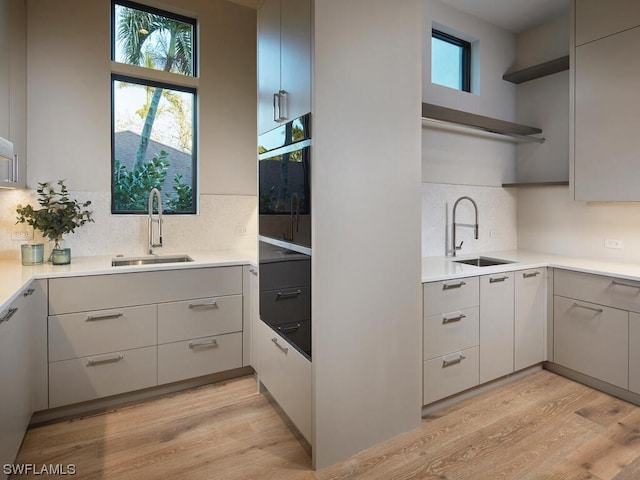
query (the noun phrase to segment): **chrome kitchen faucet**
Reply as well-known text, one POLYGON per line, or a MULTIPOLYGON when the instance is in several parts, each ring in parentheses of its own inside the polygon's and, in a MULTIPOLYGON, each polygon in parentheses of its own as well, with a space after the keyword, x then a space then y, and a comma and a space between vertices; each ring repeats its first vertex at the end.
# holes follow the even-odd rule
POLYGON ((162 225, 162 204, 161 195, 158 189, 154 188, 150 191, 148 203, 148 253, 153 255, 153 248, 163 246, 162 225), (153 243, 153 224, 157 222, 158 224, 158 243, 153 243), (157 199, 158 219, 153 219, 153 205, 154 195, 157 199))
POLYGON ((474 229, 475 239, 478 239, 478 210, 476 202, 471 198, 467 196, 462 196, 456 200, 453 207, 452 222, 452 247, 450 252, 452 256, 456 257, 456 251, 461 249, 463 242, 460 243, 460 245, 456 245, 456 227, 466 227, 474 229), (471 202, 474 208, 475 215, 474 218, 474 224, 456 223, 456 211, 458 204, 463 200, 467 200, 471 202))

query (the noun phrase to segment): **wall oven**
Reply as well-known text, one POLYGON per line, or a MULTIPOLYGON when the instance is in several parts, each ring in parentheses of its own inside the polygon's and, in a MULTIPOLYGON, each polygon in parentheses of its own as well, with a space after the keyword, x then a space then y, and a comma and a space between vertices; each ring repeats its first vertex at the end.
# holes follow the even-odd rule
POLYGON ((310 186, 311 146, 310 115, 306 114, 258 137, 259 182, 259 223, 260 319, 289 341, 293 347, 311 360, 311 191, 310 186))

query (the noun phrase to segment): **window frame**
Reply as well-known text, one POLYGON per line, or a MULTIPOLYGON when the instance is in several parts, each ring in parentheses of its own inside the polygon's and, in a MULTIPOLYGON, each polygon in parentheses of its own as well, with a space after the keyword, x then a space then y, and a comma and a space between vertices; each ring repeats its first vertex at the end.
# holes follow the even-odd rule
POLYGON ((432 27, 432 33, 431 38, 439 40, 461 48, 462 52, 461 71, 460 70, 461 88, 458 90, 470 93, 471 91, 471 43, 467 41, 432 27))
POLYGON ((198 141, 199 125, 198 120, 199 114, 198 83, 198 46, 199 40, 197 19, 128 0, 111 0, 111 73, 110 77, 111 99, 111 184, 110 188, 111 198, 111 215, 147 215, 148 211, 130 210, 116 210, 115 206, 114 189, 116 177, 115 172, 115 82, 120 81, 145 86, 174 90, 193 94, 192 117, 192 133, 191 170, 192 180, 190 186, 192 190, 192 209, 188 211, 179 211, 165 210, 162 214, 175 215, 197 215, 199 211, 199 178, 198 141), (116 44, 117 40, 116 23, 116 6, 131 8, 190 24, 192 28, 192 70, 191 75, 164 71, 116 61, 116 44))

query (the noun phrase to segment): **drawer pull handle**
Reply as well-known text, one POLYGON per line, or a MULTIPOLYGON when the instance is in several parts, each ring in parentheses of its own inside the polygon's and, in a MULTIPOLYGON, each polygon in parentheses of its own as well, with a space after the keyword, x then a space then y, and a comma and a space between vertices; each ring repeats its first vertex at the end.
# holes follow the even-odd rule
POLYGON ((292 292, 278 292, 277 294, 277 298, 275 299, 280 299, 280 298, 284 299, 289 298, 294 298, 298 296, 302 293, 300 289, 296 291, 292 292))
POLYGON ((26 297, 32 295, 35 291, 36 290, 32 288, 28 288, 23 292, 23 296, 26 297))
POLYGON ((526 273, 528 272, 523 273, 523 278, 530 278, 535 277, 541 273, 538 271, 534 271, 536 272, 532 272, 526 273))
POLYGON ((189 309, 200 308, 210 308, 217 307, 217 302, 216 300, 212 300, 212 301, 196 303, 190 303, 188 307, 189 309))
POLYGON ((580 304, 576 302, 573 302, 573 307, 581 308, 599 313, 602 313, 604 309, 600 308, 592 307, 580 304))
POLYGON ((510 278, 507 276, 503 276, 501 277, 490 277, 489 279, 489 283, 495 283, 502 282, 510 278))
POLYGON ((466 285, 466 283, 462 281, 459 282, 450 284, 444 283, 442 289, 445 290, 454 289, 459 288, 465 285, 466 285))
POLYGON ((194 349, 204 347, 214 347, 218 346, 217 341, 217 339, 210 339, 210 340, 199 342, 190 342, 188 346, 189 346, 190 349, 194 349))
POLYGON ((460 313, 453 317, 449 317, 443 316, 442 319, 442 324, 446 324, 450 323, 457 322, 467 317, 466 316, 466 315, 460 313))
POLYGON ((632 288, 640 289, 640 284, 631 284, 614 280, 610 283, 615 286, 622 286, 632 288))
POLYGON ((301 325, 299 322, 298 324, 290 326, 282 327, 284 326, 279 326, 277 327, 280 332, 285 333, 289 333, 297 331, 301 326, 301 325))
POLYGON ((442 364, 442 368, 443 368, 454 365, 459 363, 466 358, 463 354, 459 354, 457 358, 449 360, 444 359, 442 364))
POLYGON ((286 354, 288 351, 288 347, 284 346, 283 346, 278 342, 278 338, 277 337, 273 337, 271 340, 282 352, 286 354))
POLYGON ((124 312, 114 312, 116 313, 112 313, 97 315, 88 315, 85 321, 88 322, 118 318, 124 316, 124 312))
POLYGON ((86 367, 90 367, 95 366, 112 363, 116 363, 122 360, 125 357, 121 354, 118 355, 113 357, 97 360, 89 360, 86 365, 86 367))
POLYGON ((1 319, 0 317, 0 323, 6 322, 10 320, 14 314, 18 311, 18 308, 16 307, 11 307, 7 312, 1 319))

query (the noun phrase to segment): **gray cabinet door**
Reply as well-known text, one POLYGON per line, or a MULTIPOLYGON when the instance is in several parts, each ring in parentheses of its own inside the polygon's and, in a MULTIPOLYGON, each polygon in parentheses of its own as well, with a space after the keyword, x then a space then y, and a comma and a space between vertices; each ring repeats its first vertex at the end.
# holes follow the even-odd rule
POLYGON ((513 372, 514 332, 514 272, 480 276, 480 383, 484 383, 513 372))
POLYGON ((545 317, 546 305, 545 300, 546 294, 544 273, 546 269, 535 269, 515 272, 515 307, 514 330, 514 370, 519 370, 541 362, 545 359, 545 317))

